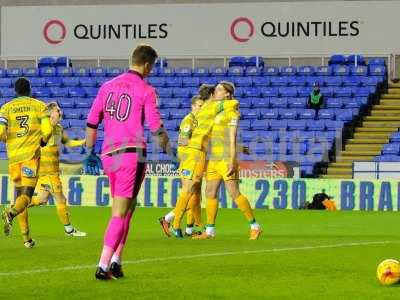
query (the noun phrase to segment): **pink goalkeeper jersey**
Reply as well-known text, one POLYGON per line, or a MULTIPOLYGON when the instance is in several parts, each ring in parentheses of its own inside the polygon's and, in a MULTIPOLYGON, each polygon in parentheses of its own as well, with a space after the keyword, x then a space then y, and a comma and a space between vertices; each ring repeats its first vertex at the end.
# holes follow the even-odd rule
POLYGON ((103 84, 99 91, 97 96, 93 103, 87 119, 87 126, 93 128, 97 128, 102 121, 104 122, 104 140, 102 150, 102 155, 118 150, 130 147, 146 148, 146 141, 144 135, 144 121, 149 127, 151 132, 154 133, 161 128, 160 114, 157 107, 157 99, 155 91, 151 86, 144 81, 142 75, 131 70, 103 84))

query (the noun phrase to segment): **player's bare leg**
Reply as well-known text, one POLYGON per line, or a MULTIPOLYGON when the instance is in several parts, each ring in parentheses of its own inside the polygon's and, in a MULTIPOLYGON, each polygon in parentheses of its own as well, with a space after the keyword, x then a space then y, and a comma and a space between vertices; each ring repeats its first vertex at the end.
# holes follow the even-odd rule
POLYGON ((257 223, 255 218, 254 213, 251 207, 248 199, 244 195, 240 193, 239 186, 239 180, 229 180, 225 182, 225 186, 229 194, 238 207, 242 212, 248 221, 250 225, 250 234, 249 239, 254 240, 258 239, 262 232, 261 226, 257 223))

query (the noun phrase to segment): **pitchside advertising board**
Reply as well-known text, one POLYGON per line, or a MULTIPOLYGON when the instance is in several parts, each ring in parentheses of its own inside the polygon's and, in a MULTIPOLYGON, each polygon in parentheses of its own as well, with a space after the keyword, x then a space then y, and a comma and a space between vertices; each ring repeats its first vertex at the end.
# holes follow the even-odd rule
POLYGON ((146 42, 154 45, 162 56, 246 55, 331 54, 337 52, 374 54, 399 52, 400 44, 396 38, 400 22, 398 15, 400 5, 398 1, 351 1, 329 2, 320 2, 307 2, 219 4, 140 5, 84 6, 2 7, 1 31, 1 55, 6 56, 38 56, 49 55, 127 57, 137 42, 146 42))
MULTIPOLYGON (((253 178, 245 178, 240 181, 240 187, 243 193, 248 196, 253 207, 260 209, 298 209, 306 201, 311 201, 314 194, 325 188, 327 194, 333 196, 339 210, 400 211, 400 183, 396 181, 378 181, 336 180, 306 179, 291 179, 277 178, 273 179, 253 178)), ((64 191, 70 205, 77 206, 92 206, 103 207, 110 206, 111 200, 109 193, 109 183, 107 177, 81 176, 62 176, 64 191)), ((140 207, 174 207, 181 188, 181 180, 176 177, 154 177, 146 177, 138 197, 140 207)), ((0 179, 0 204, 7 205, 14 195, 12 185, 7 175, 2 175, 0 179)), ((220 207, 227 208, 236 208, 226 191, 223 186, 219 194, 220 207)), ((50 204, 55 204, 51 199, 50 204)))

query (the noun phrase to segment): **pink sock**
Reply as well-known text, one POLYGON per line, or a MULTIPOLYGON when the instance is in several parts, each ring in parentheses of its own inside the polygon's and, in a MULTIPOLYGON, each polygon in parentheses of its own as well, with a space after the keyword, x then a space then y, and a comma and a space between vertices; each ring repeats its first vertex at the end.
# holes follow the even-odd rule
POLYGON ((130 223, 132 216, 133 213, 130 210, 126 216, 124 220, 124 233, 120 242, 117 248, 112 257, 111 262, 115 262, 120 265, 121 265, 121 262, 122 252, 125 246, 129 231, 130 227, 130 223))
POLYGON ((103 249, 100 260, 99 265, 103 270, 107 271, 108 269, 111 258, 114 252, 117 248, 120 242, 123 237, 124 231, 124 218, 118 217, 112 217, 108 225, 108 227, 105 233, 104 240, 104 244, 103 249))

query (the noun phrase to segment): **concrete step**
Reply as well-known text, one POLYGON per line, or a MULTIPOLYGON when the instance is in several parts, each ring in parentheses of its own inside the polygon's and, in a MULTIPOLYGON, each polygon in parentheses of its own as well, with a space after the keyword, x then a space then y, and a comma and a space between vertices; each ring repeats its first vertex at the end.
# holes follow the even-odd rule
POLYGON ((355 129, 355 132, 361 132, 366 133, 364 132, 375 133, 392 133, 398 131, 399 128, 397 127, 359 127, 355 129))
POLYGON ((325 175, 322 175, 321 178, 324 179, 352 179, 352 174, 332 174, 328 175, 329 174, 325 175))
POLYGON ((334 162, 329 164, 329 168, 333 167, 336 168, 334 167, 343 168, 347 168, 352 167, 352 162, 334 162))
POLYGON ((381 99, 400 99, 400 94, 392 94, 386 93, 381 95, 381 99))
POLYGON ((358 156, 355 155, 351 156, 340 156, 336 158, 336 161, 339 162, 346 162, 363 161, 372 161, 376 155, 364 156, 356 155, 358 156))
POLYGON ((400 109, 398 110, 381 110, 373 109, 370 114, 372 115, 370 116, 400 116, 400 109))
POLYGON ((400 106, 400 99, 381 99, 379 103, 381 105, 387 105, 400 106))
POLYGON ((347 140, 347 144, 350 145, 364 144, 375 145, 381 145, 385 144, 389 142, 389 139, 377 138, 354 138, 356 139, 351 139, 347 140))
POLYGON ((375 121, 382 122, 391 121, 395 121, 395 122, 400 120, 400 115, 396 116, 393 116, 383 115, 381 116, 368 116, 364 117, 364 121, 375 121))
POLYGON ((394 87, 389 87, 387 93, 388 94, 400 94, 400 88, 394 87))
POLYGON ((333 167, 329 167, 326 174, 331 175, 342 174, 340 175, 347 174, 352 174, 352 168, 350 167, 345 168, 333 167))
POLYGON ((364 121, 362 122, 362 126, 365 128, 377 128, 375 127, 384 128, 399 128, 400 126, 400 118, 396 121, 397 120, 391 121, 364 121))
MULTIPOLYGON (((392 132, 375 132, 367 131, 361 132, 355 132, 354 134, 354 138, 357 139, 371 139, 369 138, 375 139, 373 138, 380 139, 387 139, 391 136, 392 132)), ((357 127, 356 130, 358 129, 357 127)))
POLYGON ((363 149, 365 150, 344 150, 341 154, 341 156, 374 156, 379 155, 381 151, 379 150, 381 149, 377 150, 363 149))
POLYGON ((400 107, 397 105, 391 105, 379 104, 374 106, 374 109, 383 110, 399 110, 400 107))
POLYGON ((361 152, 365 150, 368 151, 381 151, 383 144, 347 144, 345 147, 345 151, 359 151, 361 152))
POLYGON ((388 84, 389 88, 400 88, 400 83, 390 83, 388 84))

